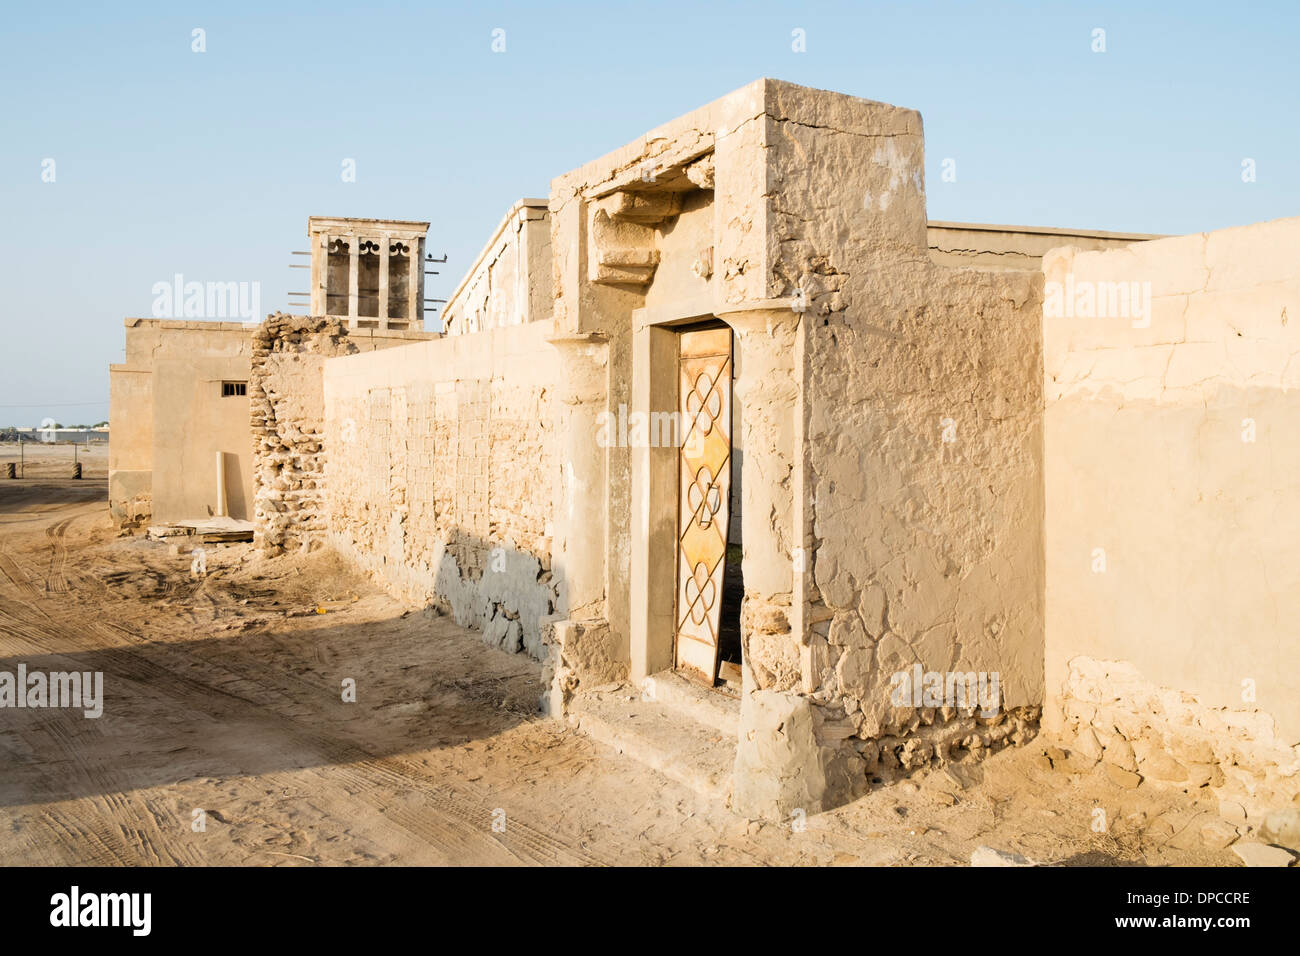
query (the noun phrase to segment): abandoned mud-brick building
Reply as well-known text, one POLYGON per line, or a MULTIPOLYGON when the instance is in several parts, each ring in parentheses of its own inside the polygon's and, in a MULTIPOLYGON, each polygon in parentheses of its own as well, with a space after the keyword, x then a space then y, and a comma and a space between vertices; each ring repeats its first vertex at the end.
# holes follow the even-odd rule
MULTIPOLYGON (((918 768, 971 760, 1049 728, 1080 763, 1103 761, 1154 785, 1207 788, 1248 815, 1293 800, 1300 784, 1296 608, 1300 570, 1292 529, 1300 515, 1296 443, 1282 437, 1297 415, 1296 325, 1298 220, 1177 238, 927 222, 921 117, 911 110, 762 79, 553 181, 549 199, 517 202, 445 306, 445 336, 388 350, 320 358, 323 430, 296 428, 293 386, 274 362, 252 372, 278 435, 306 434, 307 466, 259 439, 253 494, 312 475, 310 520, 273 507, 258 508, 259 535, 270 549, 328 543, 401 595, 442 606, 498 647, 537 656, 549 681, 548 707, 748 813, 816 812, 918 768), (1169 560, 1182 531, 1194 526, 1198 539, 1187 560, 1169 560), (1258 425, 1243 448, 1243 419, 1258 425)), ((259 333, 258 350, 278 355, 285 330, 311 355, 320 343, 296 330, 321 320, 276 317, 259 333)))
MULTIPOLYGON (((437 337, 423 331, 423 254, 428 222, 311 218, 309 222, 313 313, 321 321, 274 324, 275 337, 257 323, 127 318, 124 362, 110 365, 110 419, 122 423, 109 445, 109 500, 111 513, 120 526, 138 528, 151 522, 170 523, 220 515, 248 521, 255 515, 254 447, 250 434, 259 436, 259 465, 271 468, 273 456, 291 445, 267 419, 268 397, 250 382, 255 368, 274 363, 292 403, 298 437, 320 420, 320 363, 325 355, 367 351, 437 337)), ((177 288, 176 300, 193 304, 195 316, 213 315, 214 290, 193 282, 194 290, 177 288)), ((216 296, 223 317, 228 302, 216 296)))

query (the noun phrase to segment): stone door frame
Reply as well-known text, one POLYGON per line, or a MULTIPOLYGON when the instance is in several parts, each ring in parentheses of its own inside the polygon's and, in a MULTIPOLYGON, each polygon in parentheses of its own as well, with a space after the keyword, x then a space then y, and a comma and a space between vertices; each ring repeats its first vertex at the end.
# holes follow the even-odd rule
MULTIPOLYGON (((791 632, 802 633, 803 574, 797 572, 792 550, 803 545, 795 504, 797 482, 772 483, 772 476, 803 472, 795 467, 796 429, 802 397, 798 382, 798 317, 791 299, 776 299, 727 307, 713 302, 687 303, 671 310, 640 309, 633 312, 631 402, 628 414, 660 415, 678 410, 678 330, 717 319, 732 329, 737 393, 742 396, 741 424, 745 453, 741 461, 743 569, 747 603, 752 592, 788 597, 791 632), (782 533, 772 533, 772 514, 782 533), (755 403, 755 417, 748 413, 751 402, 755 403)), ((657 446, 651 441, 631 450, 630 677, 635 683, 674 666, 674 652, 679 467, 676 448, 657 446)), ((742 648, 746 648, 742 613, 742 648)))

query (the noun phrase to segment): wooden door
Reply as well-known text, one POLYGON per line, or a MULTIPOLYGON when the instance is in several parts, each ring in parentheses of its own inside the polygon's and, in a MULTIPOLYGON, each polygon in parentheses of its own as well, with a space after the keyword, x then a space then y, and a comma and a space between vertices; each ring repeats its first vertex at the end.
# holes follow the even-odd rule
POLYGON ((720 617, 728 535, 731 464, 731 429, 732 341, 729 327, 682 332, 679 337, 679 409, 681 416, 682 443, 679 452, 679 536, 677 556, 675 667, 685 675, 713 686, 717 673, 720 617))

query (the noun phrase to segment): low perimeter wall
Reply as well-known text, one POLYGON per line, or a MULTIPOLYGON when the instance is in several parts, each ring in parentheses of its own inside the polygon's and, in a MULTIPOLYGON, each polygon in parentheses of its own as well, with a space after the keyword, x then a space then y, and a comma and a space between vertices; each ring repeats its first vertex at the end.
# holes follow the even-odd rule
POLYGON ((421 343, 383 352, 327 360, 324 377, 326 443, 335 450, 326 466, 325 494, 329 543, 396 593, 413 601, 431 601, 451 611, 459 624, 480 629, 486 641, 509 651, 525 651, 542 660, 542 624, 562 616, 563 592, 551 569, 551 518, 557 463, 552 439, 557 355, 547 340, 554 332, 550 320, 421 343))
POLYGON ((1149 242, 1114 251, 1055 250, 1044 258, 1047 720, 1076 738, 1079 752, 1101 753, 1120 781, 1152 780, 1190 789, 1210 787, 1235 817, 1290 803, 1300 789, 1300 485, 1300 268, 1300 218, 1149 242))

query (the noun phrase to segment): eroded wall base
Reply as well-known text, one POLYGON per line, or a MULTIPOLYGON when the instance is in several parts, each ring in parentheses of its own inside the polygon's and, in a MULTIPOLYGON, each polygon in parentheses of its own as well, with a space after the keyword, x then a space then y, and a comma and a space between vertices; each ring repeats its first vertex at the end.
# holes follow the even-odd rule
POLYGON ((331 545, 401 598, 445 609, 462 626, 479 630, 489 645, 544 658, 542 629, 548 622, 565 617, 565 577, 559 562, 552 563, 552 517, 555 470, 553 391, 556 355, 547 343, 548 323, 531 324, 426 342, 378 354, 350 356, 329 361, 325 371, 325 433, 331 448, 325 493, 331 545))
POLYGON ((135 471, 113 470, 109 476, 109 509, 115 527, 122 531, 133 531, 141 529, 148 525, 152 517, 152 471, 135 471))
POLYGON ((1081 656, 1070 659, 1068 674, 1060 695, 1053 700, 1052 728, 1068 747, 1071 759, 1083 770, 1101 761, 1126 786, 1148 785, 1180 789, 1192 795, 1212 795, 1218 802, 1221 815, 1230 822, 1258 826, 1268 812, 1300 802, 1300 747, 1289 745, 1278 733, 1274 719, 1261 711, 1208 706, 1191 693, 1155 685, 1127 662, 1104 661, 1081 656))
POLYGON ((1023 706, 985 717, 976 708, 894 708, 872 737, 855 737, 857 723, 845 714, 842 706, 824 706, 805 696, 789 692, 753 689, 742 696, 741 723, 734 777, 734 807, 739 813, 775 819, 799 810, 815 814, 850 802, 875 786, 891 784, 923 770, 954 765, 969 766, 1009 746, 1021 746, 1038 735, 1041 707, 1023 706))
POLYGON ((626 679, 628 672, 627 662, 623 660, 607 622, 603 620, 563 620, 546 623, 541 630, 544 646, 542 680, 545 689, 541 702, 541 710, 546 716, 561 717, 566 713, 570 702, 580 687, 587 689, 626 679))
POLYGON ((352 535, 331 532, 326 539, 330 547, 358 568, 372 576, 389 593, 412 604, 433 606, 453 617, 459 626, 477 630, 486 644, 509 653, 523 652, 543 662, 547 659, 546 630, 553 618, 559 601, 558 584, 546 560, 512 549, 502 548, 496 559, 489 554, 487 560, 499 563, 499 570, 485 572, 485 567, 463 567, 442 539, 429 542, 430 561, 415 564, 359 546, 352 535))

